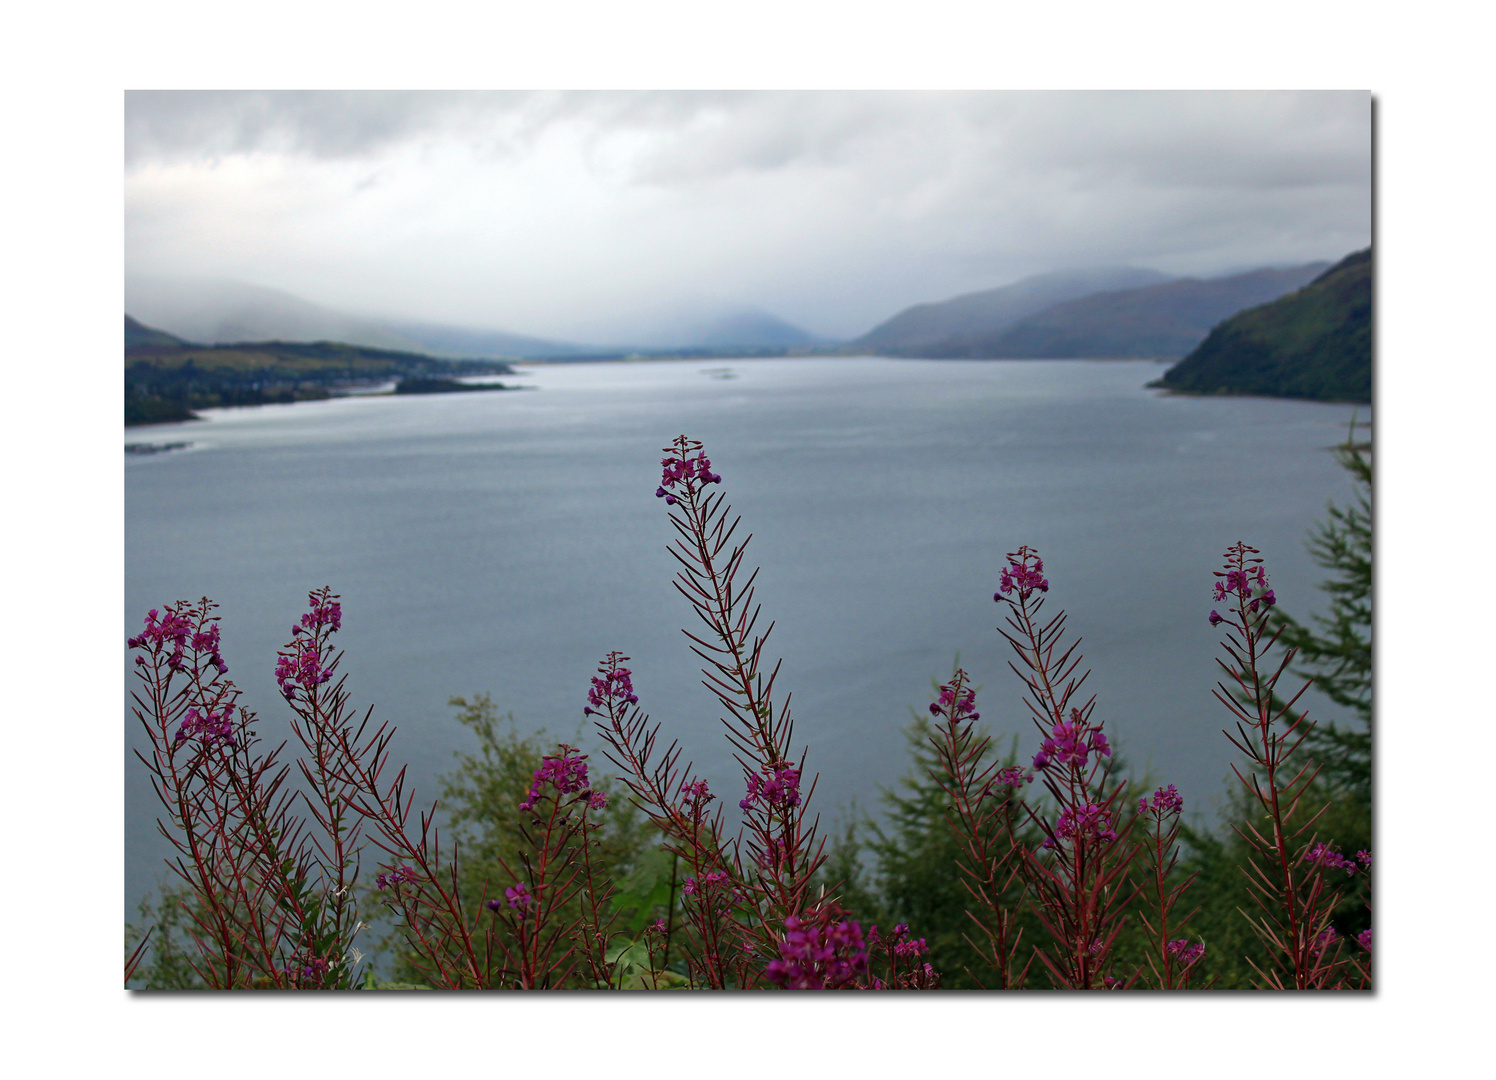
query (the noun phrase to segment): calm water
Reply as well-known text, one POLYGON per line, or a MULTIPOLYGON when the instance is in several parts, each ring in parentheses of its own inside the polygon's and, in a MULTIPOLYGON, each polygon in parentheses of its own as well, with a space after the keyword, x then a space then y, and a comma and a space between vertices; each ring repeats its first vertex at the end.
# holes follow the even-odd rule
MULTIPOLYGON (((907 768, 902 728, 959 656, 979 684, 982 718, 1035 748, 991 602, 1004 554, 1027 542, 1045 555, 1052 607, 1065 606, 1087 657, 1100 717, 1135 766, 1179 787, 1191 810, 1218 804, 1232 755, 1212 691, 1216 635, 1207 627, 1212 573, 1225 546, 1241 538, 1264 550, 1279 600, 1299 615, 1322 607, 1303 541, 1329 499, 1346 500, 1352 488, 1326 449, 1344 437, 1351 407, 1269 400, 1168 398, 1141 387, 1163 369, 1149 362, 954 362, 851 359, 572 365, 531 368, 521 380, 535 392, 368 398, 212 412, 206 422, 127 430, 126 442, 191 442, 189 449, 126 457, 126 634, 153 605, 206 595, 219 602, 229 671, 276 742, 286 730, 272 666, 310 589, 327 583, 343 595, 345 668, 354 698, 400 728, 394 747, 418 793, 434 798, 436 779, 472 741, 445 701, 485 690, 526 729, 576 736, 590 674, 610 648, 629 653, 640 699, 718 790, 737 788, 715 711, 681 631, 691 612, 672 588, 665 505, 654 497, 661 446, 681 431, 702 439, 752 542, 762 603, 811 767, 823 771, 815 801, 829 818, 855 799, 867 809, 907 768)), ((150 789, 136 766, 127 770, 126 909, 157 880, 162 852, 150 789)))

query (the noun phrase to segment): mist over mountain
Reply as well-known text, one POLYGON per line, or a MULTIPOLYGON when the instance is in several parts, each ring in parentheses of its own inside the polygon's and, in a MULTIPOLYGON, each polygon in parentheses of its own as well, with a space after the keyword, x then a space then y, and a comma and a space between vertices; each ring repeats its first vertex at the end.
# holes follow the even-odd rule
POLYGON ((289 292, 222 279, 190 280, 132 276, 125 279, 126 308, 142 322, 189 340, 210 344, 275 341, 331 341, 374 348, 465 358, 499 358, 564 356, 587 351, 587 347, 502 332, 415 321, 383 320, 348 314, 310 302, 289 292))
POLYGON ((1188 356, 1152 385, 1194 393, 1219 394, 1252 394, 1340 401, 1371 402, 1372 392, 1373 259, 1370 248, 1350 255, 1303 288, 1272 302, 1239 313, 1215 326, 1205 340, 1188 356))
POLYGON ((440 356, 485 359, 504 359, 515 358, 538 359, 572 356, 595 350, 595 346, 553 341, 499 331, 468 328, 425 322, 392 321, 379 324, 412 343, 420 350, 440 356))
POLYGON ((1141 288, 1105 292, 1058 304, 1019 321, 998 336, 967 336, 954 342, 945 356, 979 358, 1118 358, 1133 359, 1182 356, 1199 344, 1219 321, 1242 310, 1273 300, 1311 281, 1331 265, 1324 261, 1283 269, 1262 269, 1214 279, 1185 278, 1141 288))
POLYGON ((715 349, 739 347, 750 348, 798 348, 830 343, 830 339, 819 337, 763 311, 752 309, 737 312, 727 313, 693 324, 677 341, 668 343, 682 346, 715 349))
POLYGON ((860 341, 881 354, 938 358, 1001 359, 1044 358, 1142 358, 1182 356, 1200 343, 1215 324, 1238 311, 1272 300, 1309 282, 1329 266, 1326 261, 1286 268, 1264 268, 1220 278, 1168 278, 1150 271, 1091 271, 1090 275, 1051 275, 1027 279, 1005 289, 958 298, 943 305, 927 305, 904 312, 860 341), (1088 282, 1119 278, 1124 274, 1150 274, 1157 280, 1138 286, 1083 291, 1088 282), (1071 291, 1071 297, 1043 304, 1041 300, 1059 290, 1071 291), (879 346, 877 340, 897 340, 902 325, 902 344, 879 346))
POLYGON ((194 344, 176 336, 143 324, 126 314, 124 318, 124 344, 126 354, 191 348, 194 344))
POLYGON ((789 350, 831 343, 764 311, 754 308, 695 303, 644 316, 601 342, 581 343, 543 339, 496 330, 405 319, 380 319, 354 315, 316 304, 285 291, 226 280, 191 281, 146 277, 126 278, 126 307, 139 321, 188 341, 212 344, 277 341, 331 341, 371 348, 427 353, 438 357, 484 359, 543 359, 589 356, 623 355, 633 351, 677 349, 712 352, 789 350))
POLYGON ((924 357, 955 355, 948 350, 960 347, 958 343, 995 336, 1024 317, 1061 302, 1102 292, 1156 284, 1172 280, 1171 276, 1153 270, 1130 267, 1100 267, 1034 275, 1002 287, 966 294, 941 302, 914 305, 882 323, 849 345, 880 355, 924 357))

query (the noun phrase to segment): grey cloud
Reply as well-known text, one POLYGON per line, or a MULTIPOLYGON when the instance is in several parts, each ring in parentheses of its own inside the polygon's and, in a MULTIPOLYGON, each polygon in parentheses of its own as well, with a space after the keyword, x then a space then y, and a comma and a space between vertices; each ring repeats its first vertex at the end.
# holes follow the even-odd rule
POLYGON ((455 127, 471 126, 480 116, 519 108, 527 95, 511 92, 471 93, 432 91, 144 91, 127 91, 125 103, 125 153, 127 166, 154 161, 209 160, 235 154, 277 152, 326 159, 361 158, 407 140, 439 135, 455 127))
POLYGON ((278 92, 133 92, 126 96, 126 262, 133 272, 232 277, 278 287, 349 310, 439 319, 572 339, 602 337, 642 312, 696 293, 763 308, 817 333, 855 336, 907 304, 988 288, 1046 270, 1124 264, 1194 275, 1337 258, 1370 240, 1371 168, 1369 97, 1365 93, 756 91, 278 92))

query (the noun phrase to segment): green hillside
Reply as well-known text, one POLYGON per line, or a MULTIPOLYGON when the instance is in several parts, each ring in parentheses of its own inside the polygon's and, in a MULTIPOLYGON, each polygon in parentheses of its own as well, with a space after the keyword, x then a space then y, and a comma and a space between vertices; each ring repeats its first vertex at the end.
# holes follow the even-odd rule
POLYGON ((978 335, 951 342, 944 356, 980 358, 1145 358, 1185 356, 1205 338, 1212 326, 1231 315, 1282 296, 1306 284, 1329 267, 1325 262, 1285 268, 1266 268, 1214 279, 1183 278, 1159 284, 1095 294, 1058 304, 1024 318, 997 335, 978 335))
POLYGON ((126 314, 124 320, 124 344, 127 354, 133 351, 162 351, 195 347, 190 343, 169 333, 146 326, 126 314))
POLYGON ((1372 394, 1372 254, 1370 249, 1352 254, 1298 291, 1220 322, 1191 354, 1151 385, 1184 392, 1207 394, 1247 394, 1334 401, 1370 402, 1372 394))
POLYGON ((126 315, 125 380, 125 423, 129 425, 194 419, 194 409, 222 406, 279 403, 326 398, 339 388, 408 377, 433 378, 481 374, 510 374, 513 369, 499 360, 444 360, 417 353, 363 347, 335 342, 261 342, 207 346, 196 345, 141 324, 126 315))

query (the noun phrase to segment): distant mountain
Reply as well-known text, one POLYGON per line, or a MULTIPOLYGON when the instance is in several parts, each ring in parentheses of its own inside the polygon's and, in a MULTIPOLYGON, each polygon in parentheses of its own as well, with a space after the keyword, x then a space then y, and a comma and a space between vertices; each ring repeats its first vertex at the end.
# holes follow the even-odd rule
POLYGON ((819 338, 802 329, 765 312, 751 310, 722 316, 694 328, 687 345, 707 349, 722 349, 743 348, 756 349, 780 347, 788 348, 812 346, 826 343, 826 339, 819 338))
POLYGON ((514 373, 503 361, 487 359, 448 360, 419 353, 374 348, 329 341, 305 342, 269 341, 199 346, 125 316, 125 425, 196 419, 194 409, 222 406, 282 403, 325 398, 349 385, 403 378, 453 378, 465 375, 514 373))
POLYGON ((1146 287, 1105 292, 1057 304, 1024 318, 998 335, 969 335, 952 342, 942 356, 976 358, 1147 358, 1183 356, 1201 342, 1216 323, 1238 311, 1270 301, 1309 282, 1330 265, 1320 262, 1286 269, 1264 269, 1213 279, 1184 278, 1146 287))
POLYGON ((611 342, 609 349, 595 348, 593 354, 686 355, 779 355, 792 351, 835 344, 762 309, 709 297, 668 297, 655 304, 637 307, 623 317, 587 322, 588 314, 582 313, 583 325, 590 326, 589 338, 611 342))
POLYGON ((1248 394, 1370 403, 1372 394, 1372 360, 1373 262, 1371 249, 1353 253, 1300 290, 1275 301, 1238 314, 1217 325, 1195 350, 1152 385, 1203 394, 1248 394))
POLYGON ((916 305, 901 312, 847 346, 881 355, 921 357, 969 356, 961 342, 983 340, 999 334, 1020 320, 1058 303, 1102 292, 1140 287, 1171 281, 1172 277, 1152 270, 1122 267, 1062 271, 1028 277, 1010 285, 964 295, 942 302, 916 305))
POLYGON ((191 343, 166 332, 146 326, 126 314, 124 318, 124 344, 127 355, 134 352, 171 350, 196 347, 191 343))
POLYGON ((284 291, 225 280, 180 280, 135 276, 126 279, 126 307, 140 319, 184 338, 214 344, 256 341, 333 341, 379 349, 437 354, 450 358, 515 358, 572 355, 590 350, 586 347, 495 331, 413 321, 383 320, 352 315, 318 305, 284 291))
POLYGON ((422 351, 445 357, 501 359, 534 359, 573 356, 595 351, 596 347, 536 338, 499 331, 476 329, 421 322, 389 321, 378 324, 422 351))

